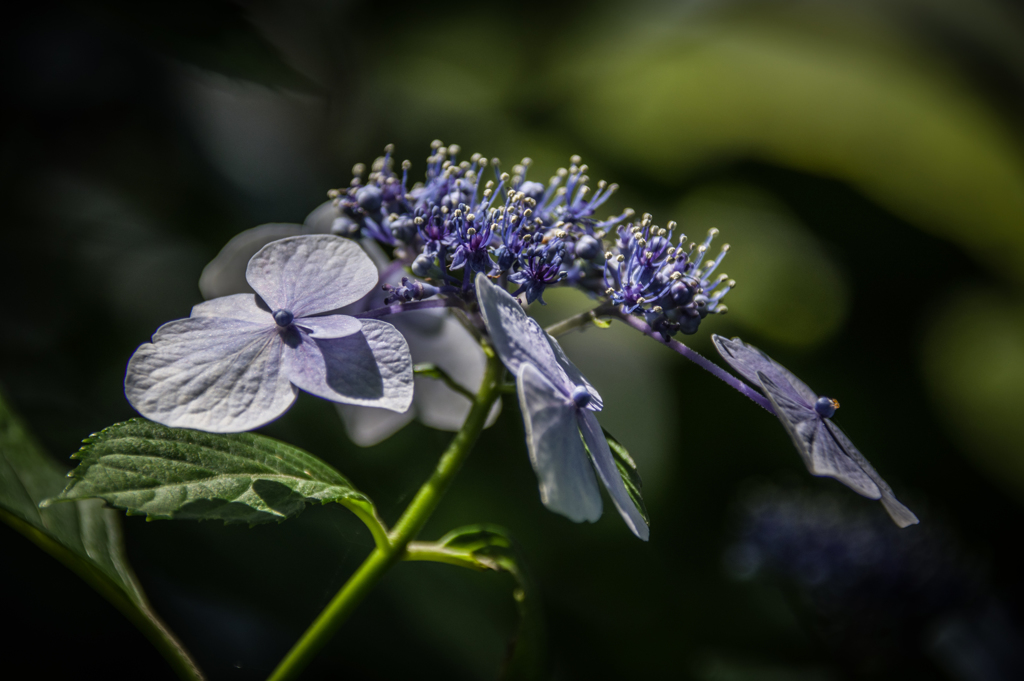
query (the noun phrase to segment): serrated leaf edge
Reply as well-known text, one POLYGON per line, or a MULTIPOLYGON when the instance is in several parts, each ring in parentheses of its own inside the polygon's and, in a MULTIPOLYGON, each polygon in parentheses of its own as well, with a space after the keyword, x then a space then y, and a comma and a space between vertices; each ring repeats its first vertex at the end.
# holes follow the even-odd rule
MULTIPOLYGON (((130 437, 154 442, 175 440, 134 435, 104 439, 104 435, 118 428, 133 425, 153 426, 174 431, 195 432, 204 435, 222 435, 189 429, 170 428, 144 418, 135 417, 109 426, 91 434, 82 440, 82 446, 69 457, 82 462, 66 475, 73 479, 58 496, 45 499, 38 504, 42 509, 56 503, 96 498, 102 500, 110 507, 125 511, 126 516, 144 516, 147 521, 176 519, 175 515, 160 514, 143 511, 136 511, 112 501, 104 495, 95 495, 75 497, 68 494, 88 469, 100 460, 90 461, 86 456, 92 446, 130 437)), ((251 433, 244 433, 258 440, 262 439, 294 450, 314 460, 347 484, 349 491, 335 498, 325 499, 313 497, 302 497, 306 505, 319 502, 322 507, 330 503, 337 503, 351 510, 365 523, 368 509, 372 517, 376 515, 374 504, 367 496, 354 487, 346 477, 323 460, 302 449, 267 436, 251 433)), ((251 474, 253 478, 247 490, 258 480, 269 480, 277 482, 274 478, 312 482, 343 489, 337 482, 326 481, 311 477, 291 476, 284 474, 251 474)), ((254 509, 254 511, 272 516, 278 524, 291 517, 272 509, 254 509)), ((220 519, 225 525, 244 524, 245 520, 220 519)), ((204 445, 194 445, 221 453, 226 452, 204 445)), ((196 518, 198 522, 218 520, 216 518, 196 518)), ((250 529, 263 522, 249 522, 250 529)), ((236 474, 241 478, 248 474, 236 474)), ((146 491, 144 489, 123 491, 146 491)), ((264 522, 272 522, 271 518, 264 522)), ((215 475, 211 479, 221 476, 215 475)))

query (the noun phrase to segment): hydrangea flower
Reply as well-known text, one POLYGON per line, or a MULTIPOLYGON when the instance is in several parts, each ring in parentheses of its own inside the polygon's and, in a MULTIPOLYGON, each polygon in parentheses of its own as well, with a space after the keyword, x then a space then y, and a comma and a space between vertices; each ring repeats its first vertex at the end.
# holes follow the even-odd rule
POLYGON ((517 287, 513 295, 524 294, 528 303, 543 300, 544 290, 555 285, 573 285, 643 320, 666 339, 677 333, 693 334, 707 315, 727 312, 721 300, 736 283, 717 270, 729 246, 712 258, 708 252, 717 229, 701 244, 688 242, 671 221, 662 229, 648 213, 634 223, 631 208, 600 221, 594 216, 618 188, 601 180, 593 184, 579 156, 571 156, 569 168, 559 168, 546 184, 526 179, 532 162, 528 157, 512 167, 512 174, 501 172, 499 161, 476 154, 460 160, 461 147, 433 141, 424 183, 409 187, 409 161, 402 162, 400 172, 395 169, 392 146, 367 169, 362 163, 354 167, 350 186, 329 191, 336 218, 322 220, 318 227, 337 234, 374 240, 393 250, 395 260, 431 286, 406 292, 411 300, 432 296, 439 290, 472 303, 475 275, 503 276, 517 287))
POLYGON ((670 221, 664 229, 654 225, 650 214, 644 214, 639 224, 619 226, 615 248, 607 253, 604 268, 605 293, 613 304, 619 305, 624 312, 642 316, 652 328, 667 338, 680 331, 688 335, 696 332, 702 320, 709 314, 722 314, 728 309, 719 302, 736 284, 724 274, 714 275, 729 249, 726 243, 715 258, 706 258, 712 242, 719 232, 713 227, 702 244, 687 243, 686 235, 679 235, 677 245, 672 242, 677 223, 670 221))
POLYGON ((750 383, 764 392, 812 475, 834 478, 865 497, 880 501, 895 523, 901 528, 920 522, 915 514, 897 500, 892 490, 842 431, 830 419, 839 405, 837 401, 817 394, 796 376, 755 347, 735 338, 730 340, 714 334, 712 338, 718 351, 727 362, 750 383))
MULTIPOLYGON (((415 376, 413 403, 404 411, 396 413, 393 409, 339 404, 338 410, 350 439, 359 446, 368 447, 387 439, 414 419, 439 430, 458 431, 471 407, 470 401, 438 380, 415 376)), ((388 321, 399 330, 408 342, 413 362, 435 364, 466 389, 476 392, 483 378, 486 360, 478 343, 465 327, 446 310, 424 310, 392 316, 388 321)), ((246 263, 259 249, 274 241, 291 236, 329 233, 341 216, 335 200, 320 205, 309 214, 303 224, 265 224, 245 231, 233 237, 204 269, 200 281, 200 291, 208 299, 252 290, 245 278, 246 263)), ((402 269, 395 267, 373 240, 365 239, 359 243, 377 267, 382 283, 393 284, 402 279, 402 269)), ((385 304, 385 297, 378 286, 365 296, 341 311, 354 314, 385 304)), ((500 412, 500 401, 486 423, 491 426, 500 412)))
MULTIPOLYGON (((339 197, 323 203, 309 214, 303 224, 265 224, 245 231, 232 238, 206 267, 200 280, 200 290, 207 299, 251 290, 244 276, 246 264, 251 256, 266 244, 286 237, 305 234, 334 233, 355 238, 361 237, 360 228, 353 228, 355 218, 367 216, 353 195, 351 205, 344 205, 339 197)), ((388 409, 339 404, 338 410, 350 439, 359 446, 368 447, 383 441, 416 418, 429 427, 457 432, 471 407, 470 401, 447 386, 444 382, 416 376, 413 404, 403 412, 397 413, 388 409)), ((460 384, 473 391, 478 389, 484 374, 486 360, 475 338, 446 310, 425 310, 392 316, 389 320, 407 339, 414 363, 434 363, 460 384)), ((367 222, 375 226, 359 243, 377 266, 383 284, 396 284, 402 279, 402 268, 394 266, 372 238, 381 234, 377 220, 367 222)), ((392 302, 377 288, 359 301, 345 308, 344 312, 354 314, 392 302)), ((487 421, 490 426, 500 411, 499 403, 487 421)), ((427 297, 420 289, 417 300, 427 297)), ((383 242, 393 243, 389 235, 383 242)))
POLYGON ((616 466, 606 438, 594 414, 603 407, 601 397, 567 358, 558 343, 524 312, 518 301, 504 289, 492 284, 482 272, 476 276, 476 290, 482 316, 495 348, 506 367, 515 375, 526 431, 530 459, 539 480, 541 499, 546 507, 576 522, 596 521, 602 513, 602 502, 595 476, 595 469, 621 515, 634 534, 644 540, 649 539, 649 528, 628 493, 616 466))
POLYGON ((281 416, 295 400, 300 389, 330 401, 406 411, 412 399, 412 368, 408 344, 391 324, 330 313, 363 297, 377 283, 377 269, 367 255, 353 242, 330 235, 296 236, 270 243, 249 259, 245 278, 257 294, 237 294, 211 300, 193 307, 190 318, 169 322, 158 329, 151 342, 140 346, 129 362, 124 388, 129 401, 144 416, 165 425, 217 432, 239 432, 259 427, 281 416))

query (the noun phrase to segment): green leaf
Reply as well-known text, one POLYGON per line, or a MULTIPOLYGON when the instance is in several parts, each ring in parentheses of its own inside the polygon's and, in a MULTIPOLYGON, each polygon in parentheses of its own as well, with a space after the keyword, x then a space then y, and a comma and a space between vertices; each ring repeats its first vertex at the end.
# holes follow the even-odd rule
POLYGON ((543 677, 545 662, 545 638, 543 614, 532 583, 524 568, 525 564, 521 552, 503 527, 487 524, 477 524, 454 529, 436 542, 411 542, 408 547, 408 560, 424 560, 449 563, 473 569, 506 572, 513 576, 517 584, 513 594, 521 618, 513 646, 503 666, 501 678, 507 681, 543 677))
POLYGON ((140 418, 111 426, 85 440, 85 445, 73 456, 82 462, 71 474, 72 481, 56 500, 99 498, 132 514, 145 514, 150 517, 256 523, 281 520, 298 514, 309 502, 338 502, 363 517, 374 514, 372 503, 332 467, 307 452, 267 437, 250 433, 218 434, 168 427, 140 418))
POLYGON ((604 434, 607 440, 617 468, 629 495, 634 504, 649 527, 650 521, 647 510, 642 498, 642 481, 634 461, 624 446, 604 429, 604 434))
POLYGON ((58 493, 67 481, 60 467, 41 450, 0 396, 0 519, 75 572, 116 607, 143 632, 183 679, 202 679, 202 674, 187 652, 153 611, 127 560, 123 544, 118 514, 98 500, 78 501, 46 508, 38 507, 41 501, 58 493))

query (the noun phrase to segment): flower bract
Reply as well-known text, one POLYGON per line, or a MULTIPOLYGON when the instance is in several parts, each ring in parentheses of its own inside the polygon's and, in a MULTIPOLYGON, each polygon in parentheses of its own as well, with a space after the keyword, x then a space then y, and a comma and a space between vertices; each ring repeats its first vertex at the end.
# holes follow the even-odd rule
MULTIPOLYGON (((401 332, 408 342, 413 362, 434 364, 446 373, 460 385, 475 392, 479 387, 484 375, 486 359, 478 342, 446 309, 407 312, 391 317, 390 322, 401 332)), ((448 431, 456 431, 461 428, 472 405, 468 399, 441 381, 421 376, 414 376, 415 388, 413 402, 407 411, 401 413, 380 409, 339 403, 338 408, 350 439, 360 446, 371 446, 388 438, 415 418, 428 427, 448 431)), ((498 399, 486 423, 487 428, 493 424, 500 412, 501 403, 498 399)))
POLYGON ((481 272, 476 279, 476 290, 481 312, 495 349, 505 365, 516 377, 517 390, 523 414, 531 462, 538 477, 542 502, 548 508, 577 522, 598 520, 602 511, 602 502, 596 480, 600 478, 619 512, 634 534, 647 541, 649 528, 628 493, 616 466, 606 438, 594 414, 603 404, 599 394, 567 358, 558 343, 524 312, 518 301, 504 289, 491 283, 481 272))
MULTIPOLYGON (((359 446, 368 447, 383 441, 415 419, 430 427, 442 430, 458 431, 471 407, 469 400, 438 380, 416 376, 413 404, 404 411, 340 403, 338 409, 350 439, 359 446)), ((477 340, 446 310, 425 310, 392 316, 388 321, 407 339, 413 362, 435 364, 461 385, 475 392, 483 378, 486 360, 477 340)), ((206 267, 200 280, 200 289, 205 297, 210 298, 251 291, 244 271, 249 260, 259 249, 276 240, 292 236, 327 233, 340 215, 333 201, 328 201, 312 211, 302 224, 265 224, 245 231, 232 238, 206 267)), ((403 280, 403 269, 395 267, 380 247, 372 239, 362 239, 359 243, 377 268, 381 283, 391 285, 403 280)), ((341 312, 355 314, 389 303, 380 287, 375 287, 358 301, 346 306, 341 312)), ((486 425, 492 425, 500 411, 499 400, 486 425)))
POLYGON ((286 238, 266 245, 249 260, 245 278, 257 295, 243 293, 217 298, 195 306, 189 318, 167 323, 158 329, 151 342, 140 346, 129 362, 124 388, 129 401, 144 416, 165 425, 217 432, 239 432, 259 427, 281 416, 293 403, 300 389, 330 401, 404 411, 412 400, 412 367, 407 342, 393 326, 384 322, 330 313, 361 298, 377 283, 377 268, 356 243, 330 235, 311 235, 286 238))
POLYGON ((897 525, 904 527, 920 522, 915 514, 896 499, 893 491, 837 425, 829 419, 838 404, 829 398, 820 397, 808 386, 784 367, 753 346, 735 338, 730 340, 714 334, 712 338, 718 351, 727 362, 750 383, 764 392, 812 475, 834 478, 867 498, 879 500, 897 525))

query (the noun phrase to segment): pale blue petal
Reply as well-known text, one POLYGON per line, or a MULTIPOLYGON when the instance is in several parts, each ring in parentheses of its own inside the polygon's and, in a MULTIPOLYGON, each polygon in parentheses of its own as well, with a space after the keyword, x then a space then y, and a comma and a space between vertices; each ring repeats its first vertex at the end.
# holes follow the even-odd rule
POLYGON ((830 420, 821 417, 813 407, 818 398, 817 394, 793 374, 756 348, 736 338, 729 340, 713 334, 712 339, 723 358, 745 378, 765 393, 811 474, 834 478, 865 497, 880 500, 894 522, 901 527, 918 523, 918 518, 909 509, 897 500, 891 488, 839 428, 830 420))
POLYGON ((547 335, 539 325, 525 313, 517 300, 502 288, 493 284, 482 272, 476 277, 476 290, 481 313, 498 354, 510 372, 518 375, 521 365, 530 363, 565 396, 569 396, 574 386, 557 360, 547 335))
POLYGON ((737 338, 729 339, 713 334, 712 339, 720 355, 742 376, 755 387, 761 387, 756 373, 764 372, 778 385, 792 390, 810 406, 816 402, 818 395, 792 373, 757 348, 737 338))
MULTIPOLYGON (((380 273, 395 263, 391 259, 378 243, 373 238, 363 238, 358 241, 359 244, 374 263, 380 273)), ((403 276, 408 276, 402 267, 397 267, 392 270, 392 274, 387 281, 381 281, 381 283, 389 283, 398 284, 403 276)))
POLYGON ((297 318, 335 310, 358 300, 371 290, 377 282, 377 270, 365 252, 353 241, 330 235, 311 235, 287 238, 267 245, 250 259, 246 272, 246 279, 272 310, 287 309, 297 318))
POLYGON ((406 341, 394 327, 378 320, 360 320, 363 332, 336 339, 314 339, 301 332, 285 343, 284 358, 285 372, 296 387, 327 400, 343 403, 379 407, 402 413, 410 407, 413 394, 412 365, 406 341))
POLYGON ((334 204, 333 200, 328 200, 321 204, 310 213, 305 219, 303 224, 307 228, 306 233, 314 233, 329 234, 335 220, 340 217, 340 213, 338 209, 334 204))
MULTIPOLYGON (((486 366, 486 358, 479 343, 467 329, 446 310, 426 310, 395 315, 391 320, 408 341, 414 363, 433 363, 443 370, 460 385, 475 393, 480 389, 486 366)), ((443 430, 456 431, 461 428, 471 407, 470 401, 464 396, 452 390, 444 381, 417 376, 414 401, 418 418, 426 425, 443 430)), ((489 416, 488 425, 492 423, 501 407, 496 407, 489 416)))
POLYGON ((830 420, 821 418, 816 413, 793 400, 791 391, 779 389, 762 371, 758 375, 768 397, 805 461, 810 472, 814 475, 831 477, 841 482, 860 494, 871 499, 879 499, 895 523, 902 528, 920 522, 915 514, 897 500, 891 488, 842 431, 830 420))
POLYGON ((190 317, 217 317, 249 321, 269 327, 276 325, 270 311, 259 306, 257 296, 253 293, 241 293, 217 298, 198 304, 192 308, 190 317))
POLYGON ((591 400, 586 409, 594 411, 601 411, 603 408, 603 401, 600 395, 581 373, 577 367, 569 360, 557 340, 551 336, 546 334, 557 361, 573 384, 578 386, 583 385, 591 395, 591 400))
MULTIPOLYGON (((398 284, 402 276, 407 274, 402 266, 395 267, 387 279, 383 278, 382 272, 389 269, 389 265, 395 265, 376 242, 371 239, 361 239, 358 243, 374 264, 378 271, 378 283, 383 284, 387 283, 398 284)), ((358 300, 335 311, 341 314, 353 315, 383 306, 384 300, 388 295, 378 284, 367 294, 358 300)))
POLYGON ((873 499, 880 499, 881 492, 869 475, 846 454, 826 428, 825 422, 813 408, 800 403, 790 389, 779 386, 763 372, 758 372, 759 381, 787 432, 791 437, 808 470, 812 475, 830 477, 838 480, 863 496, 873 499))
MULTIPOLYGON (((389 320, 396 324, 406 337, 413 336, 420 338, 430 338, 442 333, 445 326, 449 321, 459 327, 464 328, 459 322, 451 317, 450 310, 442 308, 413 311, 391 316, 389 320)), ((466 334, 477 347, 482 357, 483 352, 478 343, 467 331, 466 334)), ((418 359, 414 361, 428 361, 418 359)))
POLYGON ((296 392, 283 371, 282 342, 275 328, 239 320, 209 317, 198 317, 170 322, 157 330, 152 343, 141 346, 129 361, 125 384, 127 399, 143 416, 168 426, 191 428, 213 432, 240 432, 260 427, 282 415, 294 401, 296 392))
POLYGON ((361 447, 370 447, 383 441, 404 427, 415 418, 415 407, 411 407, 404 412, 400 413, 385 409, 342 404, 337 404, 337 409, 341 417, 347 433, 352 442, 361 447))
POLYGON ((310 336, 317 339, 339 338, 360 332, 362 328, 360 321, 356 318, 344 315, 326 315, 314 317, 304 317, 295 319, 295 324, 307 330, 310 336))
POLYGON ((596 521, 602 513, 602 503, 593 468, 586 454, 579 432, 575 406, 560 396, 553 385, 532 364, 522 363, 518 371, 517 384, 531 462, 538 477, 541 499, 547 508, 576 522, 596 521))
POLYGON ((874 482, 881 492, 881 503, 895 523, 902 528, 919 523, 917 516, 908 508, 897 500, 892 489, 853 444, 841 429, 830 420, 825 420, 826 426, 841 448, 874 482))
POLYGON ((894 522, 901 528, 916 524, 920 522, 917 516, 908 508, 896 499, 894 495, 883 492, 881 503, 894 522))
POLYGON ((879 499, 883 496, 882 490, 862 464, 868 464, 862 456, 857 460, 846 451, 828 429, 829 421, 819 418, 816 436, 810 444, 811 458, 813 465, 812 474, 834 478, 856 492, 868 498, 879 499))
POLYGON ((649 538, 649 528, 643 517, 630 497, 619 472, 602 429, 593 411, 585 409, 577 411, 579 428, 590 452, 599 476, 623 519, 634 534, 646 542, 649 538))
MULTIPOLYGON (((414 363, 433 363, 443 369, 461 385, 476 393, 481 383, 487 361, 479 344, 469 331, 446 310, 422 310, 393 316, 389 320, 407 340, 414 363)), ((367 407, 340 405, 339 409, 348 433, 353 442, 361 446, 372 446, 389 437, 409 423, 415 417, 429 427, 456 432, 462 427, 471 407, 470 400, 451 389, 442 381, 417 375, 414 379, 414 396, 412 408, 403 414, 367 407)), ((484 427, 490 427, 501 412, 500 398, 492 408, 484 427)))
POLYGON ((250 293, 254 290, 245 279, 246 267, 250 259, 262 248, 273 241, 302 234, 306 231, 301 225, 287 224, 266 224, 241 232, 230 240, 204 269, 200 277, 199 288, 204 298, 211 299, 238 293, 250 293))
MULTIPOLYGON (((425 425, 435 429, 452 432, 460 430, 465 421, 471 407, 469 400, 451 389, 442 381, 417 375, 415 381, 414 405, 416 418, 425 425)), ((502 403, 500 397, 492 406, 485 424, 485 428, 491 427, 501 413, 502 403)))

